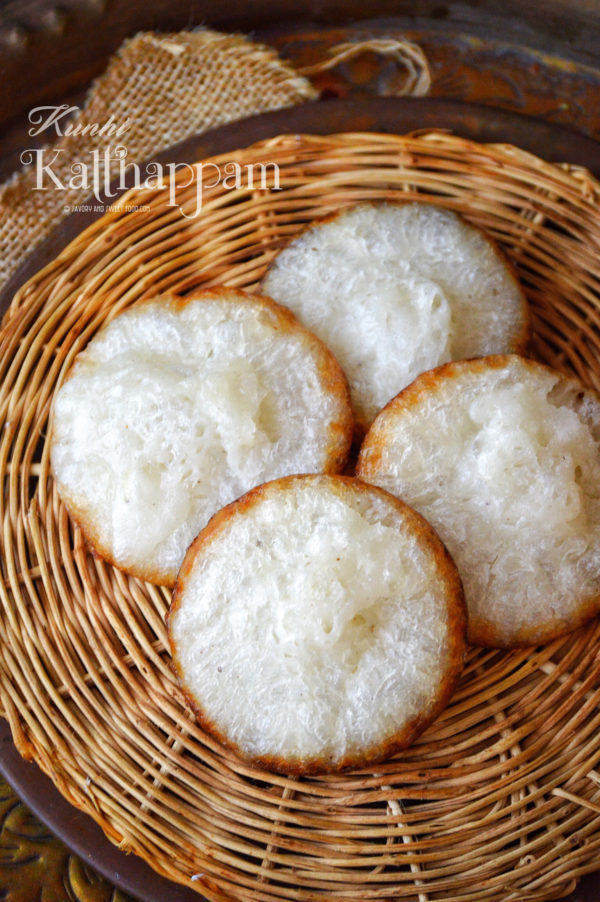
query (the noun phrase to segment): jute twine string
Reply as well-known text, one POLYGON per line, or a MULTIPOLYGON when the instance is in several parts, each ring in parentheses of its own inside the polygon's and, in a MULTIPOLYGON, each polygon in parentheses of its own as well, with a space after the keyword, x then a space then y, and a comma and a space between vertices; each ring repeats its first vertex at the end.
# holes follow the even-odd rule
POLYGON ((425 96, 431 87, 431 74, 427 59, 421 48, 415 43, 403 38, 373 39, 354 42, 340 43, 328 49, 330 58, 315 64, 298 69, 299 74, 307 76, 318 74, 336 67, 340 64, 368 52, 390 57, 400 64, 406 71, 406 80, 395 93, 399 96, 425 96))
POLYGON ((218 165, 278 164, 280 190, 275 190, 272 166, 264 185, 231 189, 206 181, 200 215, 189 219, 197 203, 197 185, 180 180, 175 207, 169 206, 169 190, 137 190, 90 227, 16 294, 0 335, 0 467, 3 475, 0 593, 0 700, 20 752, 37 761, 71 802, 90 813, 120 848, 139 854, 162 874, 196 888, 211 900, 409 900, 413 902, 554 899, 572 890, 579 875, 600 867, 600 623, 543 647, 509 652, 471 649, 453 702, 411 749, 372 770, 297 780, 255 769, 222 748, 196 725, 171 675, 163 620, 170 599, 165 591, 128 577, 90 555, 58 498, 50 473, 46 437, 51 401, 74 357, 106 319, 132 303, 156 293, 225 283, 254 289, 279 248, 307 222, 334 209, 366 199, 417 199, 457 210, 498 239, 517 265, 535 315, 534 355, 600 389, 600 289, 598 183, 579 169, 553 166, 507 145, 484 146, 438 132, 405 137, 357 133, 322 137, 286 135, 211 161, 218 165), (128 212, 123 202, 147 207, 128 212))

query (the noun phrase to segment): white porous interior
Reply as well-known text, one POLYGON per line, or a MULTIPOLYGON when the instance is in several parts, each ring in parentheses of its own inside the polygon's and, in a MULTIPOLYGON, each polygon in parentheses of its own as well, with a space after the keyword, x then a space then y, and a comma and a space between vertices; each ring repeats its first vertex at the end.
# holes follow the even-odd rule
POLYGON ((583 394, 576 382, 514 357, 504 368, 473 372, 467 365, 462 372, 439 383, 436 391, 421 395, 420 404, 391 408, 377 420, 362 452, 359 473, 366 479, 388 489, 421 512, 437 530, 457 564, 464 585, 469 614, 482 619, 509 643, 524 628, 533 631, 549 621, 559 624, 575 614, 582 601, 600 593, 600 404, 593 394, 583 394), (379 463, 370 464, 369 446, 374 442, 385 445, 379 463))
POLYGON ((72 374, 57 394, 53 413, 52 468, 61 494, 120 566, 159 573, 165 582, 173 582, 188 545, 214 512, 259 483, 288 473, 321 471, 327 466, 332 424, 342 415, 345 402, 329 390, 318 373, 324 352, 308 340, 305 331, 280 330, 273 314, 251 300, 221 298, 194 300, 181 309, 167 300, 147 302, 118 316, 92 340, 78 357, 72 374))
POLYGON ((245 512, 235 514, 225 529, 198 552, 171 626, 184 681, 206 715, 237 747, 250 756, 272 756, 289 761, 320 759, 333 766, 347 754, 363 753, 392 735, 433 702, 448 663, 447 588, 432 557, 391 500, 363 487, 334 490, 328 477, 313 478, 271 490, 245 512))
POLYGON ((420 373, 449 360, 515 351, 515 338, 524 328, 527 312, 521 290, 502 257, 482 233, 451 212, 425 204, 362 204, 326 223, 309 228, 278 255, 262 283, 265 293, 288 307, 331 348, 349 379, 355 413, 367 424, 385 404, 420 373))

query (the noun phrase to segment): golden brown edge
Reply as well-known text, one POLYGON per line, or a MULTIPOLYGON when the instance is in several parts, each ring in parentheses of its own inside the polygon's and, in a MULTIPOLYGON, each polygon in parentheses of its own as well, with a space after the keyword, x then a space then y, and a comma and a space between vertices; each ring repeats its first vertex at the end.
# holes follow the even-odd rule
MULTIPOLYGON (((531 370, 543 370, 571 384, 595 399, 600 409, 600 395, 593 389, 585 387, 574 377, 565 375, 545 364, 517 354, 495 355, 447 363, 420 375, 385 406, 375 419, 364 440, 359 453, 356 470, 357 476, 367 482, 378 468, 386 443, 389 415, 417 405, 423 397, 429 396, 444 382, 466 371, 483 372, 488 369, 501 369, 517 361, 531 370)), ((560 624, 553 623, 549 620, 539 625, 535 630, 522 628, 508 641, 497 632, 488 621, 481 618, 467 617, 467 639, 471 644, 483 647, 504 649, 523 648, 546 643, 564 636, 582 626, 600 612, 600 593, 582 600, 576 615, 562 619, 560 624)))
MULTIPOLYGON (((201 289, 184 296, 169 293, 143 299, 127 308, 128 311, 160 300, 177 310, 184 309, 191 301, 219 299, 229 299, 252 304, 266 312, 272 317, 275 327, 285 333, 295 333, 302 336, 305 344, 316 358, 319 375, 325 388, 338 399, 339 416, 330 426, 331 440, 326 450, 327 462, 324 472, 332 474, 344 469, 350 450, 354 426, 348 385, 345 375, 333 354, 321 340, 299 322, 290 310, 266 296, 224 286, 218 286, 213 288, 201 289)), ((79 526, 93 554, 125 573, 150 583, 172 587, 176 578, 176 572, 132 566, 126 567, 116 562, 110 549, 104 546, 95 529, 89 524, 87 516, 80 507, 65 495, 59 493, 71 519, 79 526)), ((48 439, 52 447, 54 407, 51 408, 48 439)), ((60 388, 73 376, 77 361, 76 356, 60 388)), ((109 322, 103 324, 96 334, 101 334, 109 322)))
POLYGON ((447 705, 462 672, 466 645, 466 604, 461 580, 454 562, 436 532, 422 516, 399 499, 385 490, 356 478, 342 475, 298 474, 280 478, 256 487, 215 514, 190 546, 178 575, 166 619, 168 640, 171 651, 171 665, 187 702, 202 728, 225 747, 235 752, 241 759, 268 770, 295 776, 341 772, 378 763, 407 747, 433 722, 447 705), (392 501, 423 545, 430 550, 447 589, 448 635, 449 654, 445 673, 436 696, 426 710, 409 722, 393 736, 363 754, 349 755, 334 765, 321 758, 287 760, 277 757, 247 755, 221 731, 217 725, 208 718, 185 683, 171 627, 172 620, 180 606, 183 592, 197 557, 227 526, 228 522, 235 516, 243 513, 271 492, 279 492, 296 481, 323 481, 339 486, 340 494, 349 487, 363 491, 372 491, 392 501))
POLYGON ((593 596, 589 596, 582 600, 575 614, 569 618, 562 617, 560 624, 552 623, 551 619, 542 623, 534 630, 520 629, 508 643, 493 630, 488 622, 478 618, 472 618, 467 630, 467 637, 470 644, 486 648, 496 648, 508 651, 515 649, 526 648, 545 644, 565 636, 584 626, 600 613, 600 593, 593 596))

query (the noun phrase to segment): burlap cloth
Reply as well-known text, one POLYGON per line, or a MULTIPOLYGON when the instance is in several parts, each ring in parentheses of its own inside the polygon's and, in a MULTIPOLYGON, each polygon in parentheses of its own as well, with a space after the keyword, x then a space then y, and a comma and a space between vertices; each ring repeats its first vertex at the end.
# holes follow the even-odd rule
MULTIPOLYGON (((111 60, 105 73, 92 85, 83 108, 72 119, 74 125, 101 125, 111 119, 118 126, 130 120, 121 140, 127 151, 127 162, 141 162, 186 137, 252 114, 280 109, 317 98, 318 94, 310 81, 277 56, 274 50, 236 35, 203 29, 172 34, 141 33, 124 44, 111 60)), ((39 190, 35 163, 25 168, 0 188, 0 286, 8 279, 32 248, 75 206, 89 197, 90 188, 65 187, 75 162, 89 159, 91 151, 103 152, 113 138, 87 133, 58 136, 54 125, 46 131, 51 171, 62 187, 58 188, 49 177, 45 179, 46 190, 39 190)), ((427 63, 418 47, 402 40, 376 41, 338 47, 329 59, 305 72, 309 74, 326 69, 366 49, 393 56, 402 63, 408 75, 400 93, 425 94, 430 84, 427 63)), ((59 119, 59 126, 62 132, 67 122, 59 119)), ((38 119, 48 115, 47 111, 36 114, 38 119)))

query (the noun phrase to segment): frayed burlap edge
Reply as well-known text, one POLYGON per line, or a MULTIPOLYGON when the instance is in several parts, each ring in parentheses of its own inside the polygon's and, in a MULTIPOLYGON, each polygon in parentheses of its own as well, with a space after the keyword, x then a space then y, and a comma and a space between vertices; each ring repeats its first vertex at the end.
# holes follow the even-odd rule
MULTIPOLYGON (((0 188, 0 285, 9 278, 26 256, 73 207, 87 199, 92 189, 82 176, 73 178, 73 164, 91 167, 95 151, 100 161, 113 153, 116 144, 125 149, 128 163, 139 162, 194 134, 257 113, 280 109, 318 97, 309 80, 299 75, 270 48, 250 41, 243 36, 202 29, 171 34, 141 33, 124 43, 110 61, 107 69, 91 87, 83 108, 72 118, 73 126, 102 125, 110 120, 117 127, 127 125, 120 136, 101 134, 59 134, 54 124, 47 129, 49 141, 43 158, 25 150, 22 160, 31 163, 0 188), (39 190, 41 164, 51 169, 41 174, 45 190, 39 190)), ((35 114, 38 121, 50 114, 46 111, 35 114)), ((58 127, 62 133, 67 123, 60 118, 58 127)))

